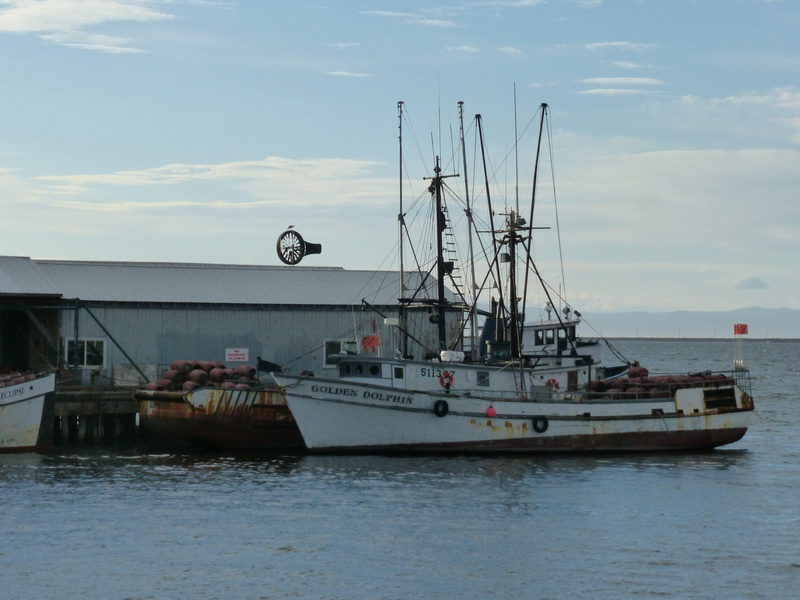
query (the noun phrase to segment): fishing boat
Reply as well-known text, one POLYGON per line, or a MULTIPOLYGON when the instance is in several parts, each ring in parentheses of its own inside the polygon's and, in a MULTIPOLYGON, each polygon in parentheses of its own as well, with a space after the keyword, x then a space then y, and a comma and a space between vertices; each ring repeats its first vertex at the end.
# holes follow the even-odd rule
POLYGON ((30 373, 8 372, 0 375, 0 452, 48 451, 53 448, 53 426, 55 373, 34 374, 30 373))
MULTIPOLYGON (((446 185, 438 156, 427 191, 433 214, 436 256, 431 269, 437 283, 438 297, 424 300, 408 297, 401 285, 401 305, 410 308, 415 301, 430 312, 430 324, 438 329, 438 349, 402 345, 394 352, 341 355, 336 377, 295 376, 277 372, 273 377, 281 387, 308 449, 313 452, 526 452, 600 452, 709 449, 739 441, 748 429, 753 409, 749 373, 741 356, 735 359, 732 371, 712 373, 693 365, 685 374, 657 373, 630 359, 605 367, 601 354, 608 341, 577 336, 582 315, 543 279, 532 255, 533 212, 541 142, 548 110, 543 103, 533 179, 533 195, 527 221, 517 208, 504 210, 504 223, 495 225, 489 200, 488 242, 482 244, 488 258, 483 281, 496 275, 490 309, 479 309, 480 285, 471 303, 465 295, 461 307, 445 291, 444 281, 457 288, 453 264, 445 255, 450 211, 445 202, 446 185), (529 279, 536 283, 546 301, 539 320, 525 320, 529 279), (453 313, 462 315, 456 336, 451 336, 453 313)), ((407 334, 402 317, 398 322, 388 318, 385 323, 407 334)), ((474 205, 466 204, 467 217, 474 215, 474 205)), ((401 232, 404 214, 401 191, 401 232)), ((478 114, 477 128, 483 140, 478 114)))
POLYGON ((139 427, 143 438, 158 443, 208 449, 252 450, 303 449, 304 443, 284 396, 271 380, 259 381, 254 367, 244 365, 239 369, 225 369, 224 365, 189 361, 176 361, 162 379, 135 391, 133 395, 139 406, 139 427), (240 373, 249 372, 250 377, 239 377, 240 373))

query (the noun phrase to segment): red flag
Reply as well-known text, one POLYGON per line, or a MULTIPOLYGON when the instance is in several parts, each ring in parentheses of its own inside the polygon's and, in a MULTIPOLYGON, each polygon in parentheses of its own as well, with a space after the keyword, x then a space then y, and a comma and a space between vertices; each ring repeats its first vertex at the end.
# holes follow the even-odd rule
POLYGON ((374 348, 380 348, 380 340, 379 336, 373 335, 364 335, 362 338, 361 344, 365 352, 367 352, 374 348))
POLYGON ((734 326, 734 334, 737 335, 743 335, 748 334, 748 325, 743 323, 735 323, 734 326))

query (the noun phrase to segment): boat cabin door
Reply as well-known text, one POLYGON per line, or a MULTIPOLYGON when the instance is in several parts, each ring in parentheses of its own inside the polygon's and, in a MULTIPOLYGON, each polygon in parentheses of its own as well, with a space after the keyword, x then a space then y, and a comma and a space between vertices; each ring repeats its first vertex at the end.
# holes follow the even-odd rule
POLYGON ((579 373, 576 369, 571 371, 568 371, 567 376, 567 390, 574 391, 578 389, 578 379, 579 373))
POLYGON ((391 376, 392 386, 397 388, 406 389, 406 384, 405 371, 406 369, 404 365, 388 365, 392 370, 391 376))

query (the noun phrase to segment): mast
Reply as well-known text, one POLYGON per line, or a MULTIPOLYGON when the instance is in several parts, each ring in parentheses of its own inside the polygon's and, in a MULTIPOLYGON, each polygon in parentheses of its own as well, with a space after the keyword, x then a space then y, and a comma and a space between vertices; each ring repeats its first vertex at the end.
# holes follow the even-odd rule
POLYGON ((519 154, 518 150, 519 146, 518 128, 517 121, 517 107, 516 84, 514 84, 513 89, 514 126, 514 141, 515 163, 515 206, 517 214, 520 214, 519 203, 519 154))
MULTIPOLYGON (((399 298, 403 298, 405 294, 404 263, 404 245, 403 241, 404 229, 403 194, 403 152, 402 135, 403 101, 398 101, 398 128, 399 132, 398 136, 399 144, 399 207, 398 220, 399 236, 399 298)), ((400 331, 404 332, 407 331, 406 314, 404 303, 400 301, 398 309, 399 313, 400 331)), ((408 340, 407 335, 403 334, 400 341, 401 356, 408 356, 408 340)))
POLYGON ((470 288, 470 295, 468 296, 472 302, 468 316, 470 328, 469 345, 470 351, 474 352, 476 345, 477 317, 476 277, 473 244, 473 215, 470 203, 468 178, 467 171, 467 160, 464 133, 463 108, 463 101, 458 102, 460 129, 460 138, 462 150, 462 158, 464 171, 465 198, 468 235, 468 258, 470 266, 470 272, 468 284, 470 288))
POLYGON ((517 280, 516 273, 517 265, 516 248, 519 238, 517 231, 518 226, 522 225, 521 221, 516 212, 511 211, 508 220, 508 239, 509 261, 509 308, 510 312, 509 335, 510 348, 512 358, 519 358, 521 354, 520 341, 520 317, 517 293, 517 280))
POLYGON ((435 320, 438 326, 439 351, 448 349, 446 330, 445 315, 445 308, 448 303, 445 297, 445 277, 452 273, 452 263, 446 263, 444 259, 444 245, 443 234, 447 226, 447 222, 443 204, 442 189, 444 178, 459 176, 455 175, 441 176, 440 158, 437 154, 435 158, 434 176, 425 178, 433 181, 429 189, 433 194, 435 206, 436 245, 437 257, 436 271, 437 283, 436 316, 435 320))
MULTIPOLYGON (((561 329, 566 331, 567 323, 564 322, 570 319, 568 306, 563 313, 556 308, 550 293, 531 255, 532 241, 532 233, 534 229, 540 229, 540 227, 534 227, 533 222, 541 151, 541 147, 548 107, 547 103, 542 103, 540 107, 541 111, 540 124, 535 158, 533 178, 533 186, 530 206, 529 221, 529 233, 524 241, 526 256, 526 266, 524 288, 522 313, 523 317, 526 305, 529 274, 532 271, 538 280, 549 304, 555 308, 554 313, 561 329)), ((575 340, 566 335, 567 342, 573 354, 577 353, 575 340)), ((565 297, 560 292, 559 298, 565 297)), ((562 262, 562 277, 563 275, 563 260, 562 262)))
POLYGON ((492 232, 492 256, 495 257, 494 261, 494 265, 496 269, 496 281, 501 282, 500 270, 500 266, 497 260, 498 253, 497 242, 494 233, 495 229, 494 222, 494 214, 491 201, 490 188, 489 180, 486 162, 482 123, 482 119, 480 114, 476 114, 475 117, 479 135, 484 176, 488 210, 490 230, 492 232))
MULTIPOLYGON (((517 263, 516 248, 519 238, 516 227, 524 225, 524 221, 520 218, 519 195, 519 141, 517 119, 517 104, 516 87, 514 83, 513 94, 514 120, 515 183, 515 208, 508 217, 509 271, 509 291, 510 297, 509 302, 510 318, 509 335, 510 349, 512 358, 517 358, 521 356, 520 316, 517 289, 517 263)), ((525 281, 527 286, 527 274, 525 281)), ((523 308, 523 320, 524 318, 524 306, 523 308)))
MULTIPOLYGON (((548 106, 545 102, 540 105, 541 113, 540 124, 535 159, 532 192, 528 224, 532 228, 534 215, 535 203, 537 186, 539 169, 539 162, 541 150, 541 145, 546 114, 548 106)), ((525 246, 526 254, 526 266, 531 260, 532 234, 532 230, 526 240, 525 246)), ((527 293, 528 280, 528 269, 526 268, 525 273, 524 288, 527 293)), ((526 292, 523 302, 523 315, 525 311, 527 300, 527 294, 526 292)))
POLYGON ((446 221, 442 206, 442 180, 439 156, 436 156, 436 165, 434 169, 435 202, 436 218, 437 266, 437 301, 439 350, 447 350, 445 315, 444 305, 445 301, 445 284, 444 286, 445 271, 443 241, 443 233, 446 227, 446 221))
POLYGON ((533 219, 535 204, 537 179, 538 181, 539 162, 541 150, 541 144, 543 133, 545 119, 548 107, 547 103, 542 103, 540 106, 541 110, 540 125, 538 137, 537 146, 535 157, 535 161, 533 179, 533 187, 530 208, 529 223, 533 224, 533 219))

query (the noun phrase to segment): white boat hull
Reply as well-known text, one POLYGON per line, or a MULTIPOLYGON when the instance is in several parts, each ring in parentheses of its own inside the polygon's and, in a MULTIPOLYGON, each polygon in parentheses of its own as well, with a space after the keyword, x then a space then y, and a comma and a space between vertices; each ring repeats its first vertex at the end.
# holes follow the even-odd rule
POLYGON ((48 404, 52 407, 52 398, 48 400, 48 395, 55 391, 55 374, 49 374, 29 381, 0 388, 0 452, 17 452, 52 449, 52 423, 48 422, 48 416, 52 417, 52 410, 48 410, 48 404))
POLYGON ((751 420, 752 399, 736 387, 736 407, 703 408, 703 389, 680 390, 675 397, 631 401, 587 400, 565 394, 554 394, 551 402, 480 398, 444 393, 419 392, 336 380, 307 379, 282 375, 274 377, 283 388, 290 408, 309 450, 336 452, 346 451, 501 452, 603 451, 677 450, 711 448, 735 442, 744 435, 751 420))

